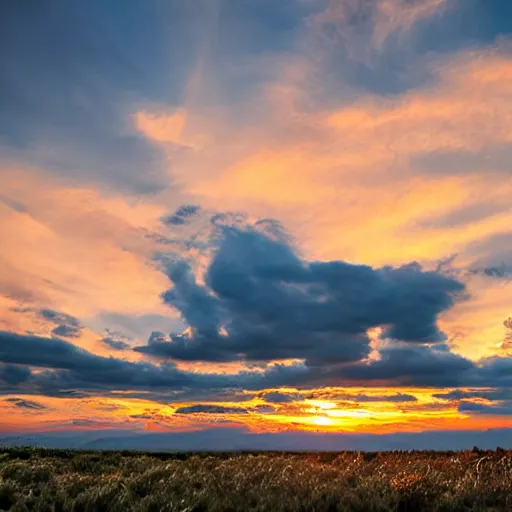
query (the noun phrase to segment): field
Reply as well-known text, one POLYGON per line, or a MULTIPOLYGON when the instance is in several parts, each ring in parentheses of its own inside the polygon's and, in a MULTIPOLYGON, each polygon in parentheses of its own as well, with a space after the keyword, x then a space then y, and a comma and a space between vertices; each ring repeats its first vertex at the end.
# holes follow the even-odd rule
POLYGON ((455 452, 309 453, 244 453, 154 454, 131 452, 87 452, 25 448, 10 448, 0 451, 0 510, 73 511, 301 511, 483 511, 512 510, 512 453, 504 450, 455 452))

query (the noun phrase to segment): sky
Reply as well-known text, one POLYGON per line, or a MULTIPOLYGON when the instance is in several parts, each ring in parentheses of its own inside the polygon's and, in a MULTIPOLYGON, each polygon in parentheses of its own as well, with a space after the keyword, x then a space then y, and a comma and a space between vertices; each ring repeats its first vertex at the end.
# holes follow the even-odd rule
POLYGON ((83 436, 105 432, 212 436, 227 443, 241 433, 258 447, 257 435, 282 435, 305 447, 314 437, 391 435, 396 440, 435 435, 446 444, 459 435, 491 430, 486 442, 512 442, 512 3, 507 0, 123 0, 49 0, 45 2, 6 0, 0 12, 0 435, 62 434, 83 436))

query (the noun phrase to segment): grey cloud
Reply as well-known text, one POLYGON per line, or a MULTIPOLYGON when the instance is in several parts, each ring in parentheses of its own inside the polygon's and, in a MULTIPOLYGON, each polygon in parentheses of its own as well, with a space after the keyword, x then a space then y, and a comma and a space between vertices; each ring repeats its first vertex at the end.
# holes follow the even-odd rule
POLYGON ((457 401, 465 399, 478 398, 489 398, 494 391, 469 391, 456 389, 451 391, 433 394, 432 397, 440 399, 450 401, 457 401))
POLYGON ((9 398, 5 399, 5 401, 13 404, 17 407, 25 409, 36 410, 40 410, 45 409, 47 408, 43 405, 31 400, 27 400, 19 398, 13 397, 14 398, 9 398))
POLYGON ((130 344, 126 342, 131 339, 118 332, 107 330, 105 335, 100 341, 106 346, 114 350, 126 350, 130 348, 130 344))
POLYGON ((60 324, 51 331, 54 335, 63 337, 68 338, 75 338, 80 337, 81 332, 81 328, 68 325, 60 324))
POLYGON ((245 391, 239 388, 201 389, 195 389, 190 388, 186 389, 178 390, 171 394, 169 393, 165 393, 160 397, 156 394, 151 394, 151 399, 155 399, 164 403, 189 402, 199 401, 216 402, 237 402, 241 403, 251 401, 254 397, 256 392, 251 392, 245 391))
POLYGON ((394 395, 370 395, 360 394, 353 397, 354 400, 358 402, 391 402, 400 403, 413 402, 417 402, 417 398, 413 395, 401 393, 398 393, 394 395))
POLYGON ((165 270, 174 287, 163 294, 163 301, 179 310, 184 320, 194 330, 192 335, 174 334, 169 338, 151 338, 148 344, 134 349, 154 357, 210 361, 304 359, 309 366, 353 362, 364 359, 369 354, 369 340, 365 331, 371 327, 385 326, 385 336, 413 343, 439 342, 446 338, 437 325, 437 316, 451 307, 464 290, 463 284, 438 272, 427 272, 414 262, 397 268, 385 267, 379 269, 340 261, 324 262, 307 262, 299 257, 285 239, 273 237, 250 227, 243 228, 224 226, 216 226, 215 239, 218 246, 207 272, 204 286, 198 285, 189 263, 171 258, 164 260, 165 270), (220 334, 223 327, 228 334, 220 334))
POLYGON ((294 393, 272 392, 267 392, 260 397, 267 402, 272 403, 287 403, 304 400, 304 396, 299 393, 294 393))
POLYGON ((28 209, 27 205, 15 199, 6 197, 1 195, 0 196, 0 202, 4 203, 6 205, 13 210, 19 213, 25 213, 29 210, 28 209))
POLYGON ((177 386, 186 385, 188 380, 187 374, 181 372, 171 365, 166 365, 157 367, 146 363, 133 363, 112 358, 106 358, 92 354, 71 344, 59 338, 46 338, 28 335, 26 336, 0 330, 0 360, 7 363, 30 365, 58 370, 65 370, 70 373, 56 372, 43 374, 40 378, 50 380, 52 375, 57 379, 70 380, 70 384, 74 381, 86 386, 92 384, 147 386, 177 386))
POLYGON ((159 314, 126 315, 115 313, 100 313, 97 318, 97 322, 94 329, 99 332, 104 331, 121 333, 128 338, 138 339, 147 337, 149 332, 154 331, 162 331, 167 332, 175 329, 182 325, 182 321, 159 314))
POLYGON ((251 408, 251 411, 253 411, 259 414, 273 414, 276 410, 273 406, 269 405, 266 405, 260 404, 251 408))
POLYGON ((50 322, 57 326, 51 330, 53 335, 68 338, 75 338, 80 337, 83 328, 78 319, 68 314, 51 309, 45 308, 39 310, 35 310, 31 308, 18 308, 17 311, 22 312, 34 312, 46 321, 50 322))
POLYGON ((50 309, 42 309, 38 311, 40 315, 47 320, 56 324, 61 324, 74 326, 78 327, 80 324, 78 320, 74 317, 70 315, 57 311, 50 309))
POLYGON ((152 331, 148 339, 148 343, 151 344, 167 341, 169 339, 168 338, 163 332, 159 331, 152 331))
POLYGON ((511 204, 503 204, 492 202, 479 202, 474 204, 465 205, 443 215, 435 217, 429 217, 422 221, 420 225, 431 228, 459 228, 466 225, 484 220, 496 215, 506 213, 512 209, 511 204))
POLYGON ((507 280, 512 277, 512 264, 507 265, 503 264, 499 266, 494 266, 478 268, 478 267, 469 269, 469 274, 485 276, 496 279, 507 280))
POLYGON ((30 335, 22 335, 6 331, 0 331, 0 362, 11 364, 28 365, 47 369, 31 376, 31 384, 45 394, 63 396, 71 391, 84 392, 91 390, 106 392, 113 389, 152 390, 188 390, 192 389, 213 390, 234 390, 239 389, 258 390, 282 386, 288 383, 296 384, 302 381, 310 372, 304 365, 270 365, 262 371, 241 371, 235 374, 214 374, 183 371, 168 363, 156 365, 145 362, 132 362, 109 357, 98 356, 59 338, 47 338, 30 335))
POLYGON ((486 277, 491 279, 509 281, 512 279, 512 233, 509 231, 504 231, 485 237, 484 237, 467 244, 464 249, 464 257, 473 261, 469 273, 486 277))
POLYGON ((129 344, 123 341, 114 339, 113 337, 109 336, 108 336, 101 339, 101 342, 110 348, 116 350, 125 350, 131 347, 129 344))
POLYGON ((380 350, 380 359, 364 363, 355 364, 340 370, 342 376, 354 382, 374 381, 379 382, 392 382, 396 385, 427 386, 453 386, 468 385, 474 374, 475 366, 473 362, 451 352, 447 346, 441 345, 436 347, 399 344, 401 345, 390 345, 380 350))
POLYGON ((164 224, 173 225, 182 225, 199 213, 200 209, 200 206, 191 204, 186 204, 178 208, 173 214, 165 216, 161 219, 164 224))
POLYGON ((7 384, 12 385, 18 385, 25 382, 29 380, 32 374, 29 368, 23 366, 7 364, 0 364, 0 380, 7 384))
POLYGON ((391 395, 369 395, 364 393, 352 394, 354 393, 334 391, 327 389, 322 389, 307 393, 303 396, 307 399, 320 400, 326 400, 336 402, 343 402, 354 401, 363 403, 366 402, 398 402, 396 403, 405 402, 416 402, 417 398, 413 395, 405 393, 398 393, 391 395))
MULTIPOLYGON (((308 387, 366 385, 419 386, 438 387, 442 386, 459 387, 512 387, 512 358, 502 357, 487 358, 475 363, 450 352, 446 346, 392 345, 381 350, 381 359, 368 362, 314 366, 309 367, 303 363, 269 365, 258 371, 241 371, 235 374, 205 374, 183 371, 170 364, 155 365, 144 362, 132 362, 98 356, 90 353, 58 338, 43 338, 0 331, 0 361, 12 364, 29 365, 47 369, 30 375, 30 393, 38 393, 54 396, 83 396, 90 392, 106 394, 111 390, 131 390, 137 397, 137 390, 146 391, 139 397, 164 402, 192 399, 195 390, 199 399, 209 396, 214 400, 226 399, 243 390, 255 391, 289 386, 299 389, 308 387)), ((412 397, 404 393, 381 398, 390 401, 413 401, 412 397)), ((368 399, 360 395, 362 401, 368 399)))
POLYGON ((476 257, 498 266, 501 264, 512 261, 512 233, 509 231, 503 231, 475 241, 469 244, 467 248, 468 253, 476 257))
POLYGON ((420 172, 439 175, 454 175, 469 174, 481 172, 490 173, 502 173, 506 175, 512 173, 512 144, 508 143, 487 147, 478 152, 466 150, 459 150, 441 151, 416 155, 412 158, 411 167, 420 172))
POLYGON ((124 423, 128 422, 126 420, 108 421, 104 421, 96 420, 85 418, 75 418, 70 421, 73 426, 86 427, 91 427, 102 430, 108 427, 113 425, 120 426, 124 423))
POLYGON ((462 413, 478 414, 487 415, 497 415, 501 416, 512 415, 512 401, 501 403, 494 404, 490 405, 476 402, 462 401, 458 407, 458 411, 462 413))
POLYGON ((175 411, 175 414, 195 414, 199 413, 204 414, 248 414, 248 412, 245 408, 237 407, 228 407, 216 405, 202 404, 195 404, 195 405, 177 408, 175 411))
POLYGON ((493 356, 482 359, 479 361, 475 372, 473 372, 473 381, 470 385, 477 387, 487 387, 512 388, 512 357, 493 356))

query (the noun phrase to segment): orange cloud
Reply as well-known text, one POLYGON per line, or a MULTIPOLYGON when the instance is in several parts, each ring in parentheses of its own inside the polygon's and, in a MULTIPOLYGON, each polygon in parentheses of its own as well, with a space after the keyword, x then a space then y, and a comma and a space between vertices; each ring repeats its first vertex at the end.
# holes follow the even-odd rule
MULTIPOLYGON (((47 176, 42 176, 33 171, 4 165, 2 172, 3 194, 27 206, 25 210, 17 211, 0 202, 0 237, 3 241, 0 256, 0 293, 5 295, 0 304, 3 329, 22 330, 23 317, 12 312, 13 303, 39 308, 53 308, 84 320, 101 313, 174 315, 160 302, 159 294, 169 286, 164 275, 149 264, 155 248, 144 236, 145 230, 151 230, 165 210, 161 207, 114 195, 106 195, 89 188, 70 188, 47 176)), ((26 329, 31 325, 27 315, 23 315, 26 329)))

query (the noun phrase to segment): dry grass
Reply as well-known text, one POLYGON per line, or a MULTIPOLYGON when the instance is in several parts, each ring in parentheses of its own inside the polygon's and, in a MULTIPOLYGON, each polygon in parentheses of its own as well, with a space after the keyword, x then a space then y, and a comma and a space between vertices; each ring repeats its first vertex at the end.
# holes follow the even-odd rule
POLYGON ((512 451, 482 452, 478 450, 459 453, 418 452, 293 454, 276 453, 244 454, 151 454, 124 452, 78 452, 21 448, 0 451, 0 510, 73 511, 276 511, 383 511, 512 511, 512 451))

